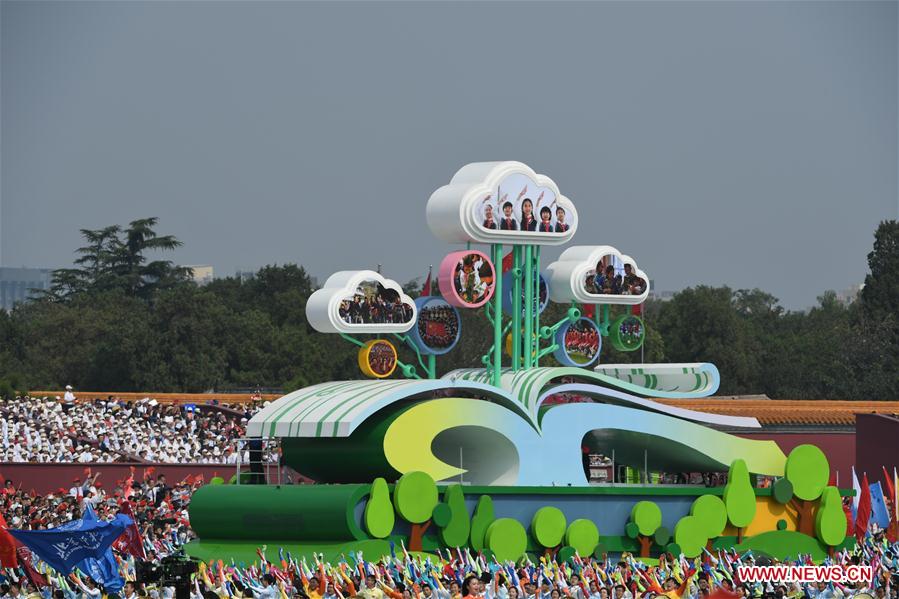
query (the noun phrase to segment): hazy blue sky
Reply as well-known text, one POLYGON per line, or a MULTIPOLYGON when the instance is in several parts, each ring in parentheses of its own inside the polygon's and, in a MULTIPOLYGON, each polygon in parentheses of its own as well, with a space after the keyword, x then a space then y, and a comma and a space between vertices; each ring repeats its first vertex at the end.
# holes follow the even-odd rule
POLYGON ((703 283, 765 288, 794 308, 808 307, 825 288, 841 289, 863 280, 874 228, 881 219, 897 217, 897 4, 893 2, 386 3, 194 2, 2 2, 2 183, 0 201, 0 259, 7 266, 59 267, 71 264, 79 230, 154 215, 186 245, 173 257, 187 264, 212 264, 220 276, 274 262, 300 262, 323 280, 331 271, 383 265, 385 274, 402 281, 422 274, 452 248, 433 238, 424 221, 427 197, 467 161, 520 159, 553 178, 578 207, 581 223, 575 244, 612 244, 635 258, 662 290, 703 283))

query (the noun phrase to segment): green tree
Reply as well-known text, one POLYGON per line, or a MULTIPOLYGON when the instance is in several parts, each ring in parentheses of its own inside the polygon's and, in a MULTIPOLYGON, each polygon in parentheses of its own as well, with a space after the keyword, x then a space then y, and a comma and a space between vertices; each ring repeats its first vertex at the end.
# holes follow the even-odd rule
POLYGON ((788 455, 785 467, 785 477, 775 482, 774 495, 776 501, 788 505, 796 512, 798 532, 815 537, 815 513, 816 503, 827 486, 830 474, 830 468, 827 458, 819 448, 810 444, 796 446, 788 455))
POLYGON ((659 307, 657 315, 647 313, 647 321, 655 324, 665 342, 665 349, 669 359, 675 361, 715 363, 722 375, 720 394, 744 394, 757 392, 759 387, 759 373, 763 372, 764 342, 753 332, 753 323, 760 317, 754 312, 746 312, 765 304, 764 300, 748 292, 735 293, 728 287, 715 288, 706 286, 684 289, 659 307))
POLYGON ((177 286, 190 280, 190 270, 167 260, 148 261, 148 253, 155 251, 172 251, 183 244, 172 235, 160 235, 154 230, 159 218, 152 217, 133 221, 124 229, 118 225, 112 225, 96 230, 82 229, 81 234, 87 244, 75 250, 79 257, 75 259, 76 268, 55 270, 53 274, 50 289, 43 297, 51 300, 66 301, 82 293, 118 290, 129 296, 150 299, 156 291, 177 286))
POLYGON ((527 534, 524 528, 517 520, 510 518, 502 518, 492 522, 487 529, 485 536, 485 543, 487 548, 492 551, 497 560, 502 561, 518 560, 524 554, 527 547, 527 534))
POLYGON ((376 538, 385 538, 389 536, 393 529, 395 522, 394 510, 390 498, 390 494, 386 480, 382 478, 376 478, 372 483, 369 497, 364 510, 364 522, 369 534, 376 538))
POLYGON ((894 375, 899 369, 899 220, 882 221, 876 230, 873 249, 867 256, 870 273, 865 277, 865 283, 860 295, 862 308, 854 328, 856 342, 855 353, 860 354, 854 365, 862 367, 864 376, 856 384, 862 397, 899 397, 899 377, 894 375))
POLYGON ((550 506, 545 506, 538 509, 532 518, 531 525, 531 534, 536 541, 548 551, 560 545, 565 534, 567 522, 565 516, 562 511, 557 508, 550 506))
POLYGON ((702 495, 695 500, 691 506, 690 515, 696 517, 700 524, 702 534, 706 537, 707 542, 703 544, 710 546, 711 540, 722 535, 728 520, 726 505, 723 500, 717 496, 713 495, 702 495))
POLYGON ((894 315, 899 313, 899 220, 887 220, 880 223, 874 235, 875 239, 872 251, 867 256, 870 273, 866 276, 864 286, 861 292, 861 297, 866 312, 875 316, 894 315))
POLYGON ((694 515, 688 515, 681 518, 675 526, 674 531, 674 541, 680 548, 682 553, 689 558, 694 558, 700 555, 708 540, 703 523, 700 518, 694 515))
POLYGON ((661 527, 662 521, 662 515, 661 510, 658 505, 650 501, 639 501, 632 508, 630 516, 630 521, 625 528, 626 534, 630 537, 636 539, 640 542, 640 557, 648 557, 655 533, 661 527))
POLYGON ((438 491, 434 480, 426 472, 414 471, 403 474, 394 486, 394 505, 398 514, 412 525, 409 541, 409 549, 413 551, 422 551, 422 544, 423 536, 430 525, 432 516, 438 504, 438 491))
POLYGON ((444 494, 444 503, 450 509, 450 518, 448 523, 440 528, 439 535, 442 542, 447 547, 457 548, 467 545, 471 529, 471 523, 465 502, 463 488, 461 484, 454 484, 446 487, 444 494))
POLYGON ((819 540, 831 547, 837 546, 844 541, 847 531, 847 520, 842 507, 842 502, 839 491, 836 487, 829 486, 825 488, 821 496, 820 506, 817 511, 815 518, 815 532, 819 540))
POLYGON ((593 521, 586 519, 576 519, 569 524, 565 534, 565 544, 575 549, 580 556, 585 557, 591 556, 599 543, 599 531, 596 525, 593 521))
POLYGON ((674 529, 674 542, 678 545, 685 556, 692 558, 698 556, 704 547, 711 549, 711 541, 722 534, 726 526, 728 517, 725 502, 715 495, 702 495, 695 500, 691 506, 690 513, 679 520, 674 529))
POLYGON ((493 504, 491 497, 488 495, 481 495, 477 502, 471 523, 471 531, 470 536, 471 547, 476 551, 481 551, 486 547, 485 542, 486 532, 490 525, 495 519, 493 504))
POLYGON ((723 493, 723 500, 726 507, 728 519, 738 530, 737 543, 742 542, 744 528, 748 526, 755 517, 756 509, 756 499, 754 491, 750 483, 748 469, 744 460, 738 459, 733 461, 729 469, 728 480, 723 493))

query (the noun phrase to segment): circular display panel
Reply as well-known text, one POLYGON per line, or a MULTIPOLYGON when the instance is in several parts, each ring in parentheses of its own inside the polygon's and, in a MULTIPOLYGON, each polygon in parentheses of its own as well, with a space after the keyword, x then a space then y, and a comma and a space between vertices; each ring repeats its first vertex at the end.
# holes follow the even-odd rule
POLYGON ((632 314, 627 314, 619 317, 612 321, 609 328, 609 338, 614 348, 620 351, 634 351, 639 349, 643 344, 645 337, 645 331, 644 324, 641 318, 632 314))
POLYGON ((581 318, 573 323, 568 323, 557 330, 555 337, 555 342, 558 346, 553 355, 559 363, 565 366, 584 367, 589 366, 598 360, 601 347, 601 335, 596 325, 590 318, 581 318))
POLYGON ((458 310, 444 299, 437 296, 418 297, 415 302, 418 313, 416 324, 410 331, 410 335, 413 341, 422 353, 432 355, 441 355, 450 351, 459 340, 461 333, 461 319, 458 310))
POLYGON ((376 339, 367 342, 364 346, 359 348, 357 357, 359 366, 362 373, 371 378, 385 378, 390 376, 396 368, 397 364, 397 352, 395 347, 389 341, 382 339, 376 339))
POLYGON ((439 288, 444 299, 451 305, 466 308, 477 308, 486 303, 494 293, 496 276, 494 266, 486 254, 476 250, 467 250, 448 254, 441 262, 438 279, 439 288))
MULTIPOLYGON (((513 314, 512 305, 514 286, 514 279, 511 272, 506 272, 503 275, 503 310, 505 314, 510 316, 513 314)), ((548 282, 541 272, 539 276, 539 297, 535 299, 535 306, 541 314, 548 305, 549 297, 549 291, 548 282)), ((524 300, 525 296, 524 289, 524 277, 522 277, 522 290, 521 295, 522 315, 524 312, 524 300)))

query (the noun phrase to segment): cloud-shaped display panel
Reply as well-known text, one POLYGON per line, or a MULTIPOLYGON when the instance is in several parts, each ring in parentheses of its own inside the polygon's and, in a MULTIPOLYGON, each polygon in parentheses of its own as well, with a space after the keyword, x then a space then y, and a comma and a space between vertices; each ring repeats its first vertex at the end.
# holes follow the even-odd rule
POLYGON ((471 163, 461 168, 448 184, 435 191, 427 203, 427 222, 433 233, 442 240, 453 243, 472 241, 482 243, 506 243, 558 245, 568 242, 577 230, 578 216, 574 204, 559 192, 557 185, 548 177, 538 174, 519 161, 471 163))
POLYGON ((558 260, 547 267, 546 272, 550 285, 550 296, 552 301, 562 303, 570 302, 636 305, 645 301, 649 293, 649 277, 638 268, 636 261, 611 246, 573 246, 562 253, 558 260))
POLYGON ((310 324, 315 330, 325 333, 402 333, 413 327, 417 314, 417 309, 412 298, 403 293, 401 286, 395 281, 385 278, 374 270, 336 272, 330 276, 323 287, 312 294, 306 303, 306 315, 310 324))

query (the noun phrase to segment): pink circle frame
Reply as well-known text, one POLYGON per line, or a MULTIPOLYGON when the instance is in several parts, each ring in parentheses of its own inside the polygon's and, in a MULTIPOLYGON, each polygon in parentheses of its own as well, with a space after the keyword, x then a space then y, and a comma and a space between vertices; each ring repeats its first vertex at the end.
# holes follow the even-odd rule
POLYGON ((444 299, 453 306, 461 308, 477 308, 487 303, 494 295, 497 275, 495 266, 486 254, 477 250, 464 250, 450 253, 444 257, 441 262, 438 274, 438 285, 444 299), (489 290, 484 299, 477 303, 469 303, 463 300, 457 293, 455 288, 454 279, 457 264, 466 256, 476 254, 489 265, 493 273, 493 283, 489 286, 489 290))

